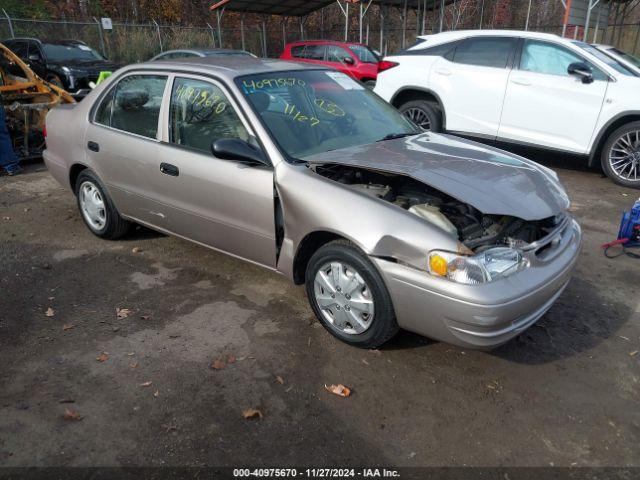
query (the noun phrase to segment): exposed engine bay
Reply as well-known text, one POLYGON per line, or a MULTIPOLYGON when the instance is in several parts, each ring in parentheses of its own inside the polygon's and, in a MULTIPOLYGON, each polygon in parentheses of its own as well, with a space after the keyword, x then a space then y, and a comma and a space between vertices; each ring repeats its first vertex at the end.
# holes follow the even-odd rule
POLYGON ((454 236, 472 251, 478 252, 497 246, 506 246, 522 248, 548 235, 558 225, 558 218, 552 217, 536 221, 526 221, 512 216, 486 215, 473 207, 407 176, 374 171, 336 164, 324 164, 313 167, 318 174, 362 192, 396 205, 422 218, 454 236))

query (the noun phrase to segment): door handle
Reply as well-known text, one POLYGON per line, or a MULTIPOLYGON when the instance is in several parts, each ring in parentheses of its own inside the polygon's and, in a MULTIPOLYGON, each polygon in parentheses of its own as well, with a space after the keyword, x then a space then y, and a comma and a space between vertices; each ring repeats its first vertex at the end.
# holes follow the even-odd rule
POLYGON ((100 148, 99 144, 95 142, 91 141, 88 141, 87 146, 88 149, 95 152, 99 152, 100 148))
POLYGON ((160 169, 161 173, 172 176, 179 176, 179 170, 177 166, 171 164, 165 163, 161 163, 160 165, 160 169))
POLYGON ((447 69, 441 68, 435 70, 436 73, 445 76, 449 76, 451 75, 451 71, 447 69))
POLYGON ((511 80, 512 83, 523 86, 531 86, 531 82, 527 80, 519 78, 515 78, 511 80))

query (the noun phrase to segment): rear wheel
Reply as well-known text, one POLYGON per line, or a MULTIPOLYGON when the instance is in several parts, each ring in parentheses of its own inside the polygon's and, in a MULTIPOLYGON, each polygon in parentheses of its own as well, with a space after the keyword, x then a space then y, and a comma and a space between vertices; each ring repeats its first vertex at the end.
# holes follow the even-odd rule
POLYGON ((116 239, 125 235, 130 227, 131 223, 121 218, 119 213, 113 204, 105 189, 97 177, 92 171, 87 169, 81 172, 77 179, 75 189, 78 206, 85 224, 96 235, 102 238, 111 239, 116 239))
POLYGON ((442 131, 442 122, 441 115, 437 108, 431 103, 426 100, 414 100, 404 103, 399 107, 399 111, 406 117, 423 130, 428 131, 438 132, 442 131))
POLYGON ((315 314, 324 327, 334 336, 351 345, 364 348, 375 348, 385 343, 395 335, 399 328, 396 321, 392 301, 380 274, 364 253, 347 241, 336 241, 327 244, 317 250, 310 260, 306 272, 306 289, 308 297, 315 314))
POLYGON ((625 125, 617 129, 611 133, 603 147, 601 161, 603 169, 609 178, 619 185, 636 188, 640 188, 640 121, 635 121, 625 125))

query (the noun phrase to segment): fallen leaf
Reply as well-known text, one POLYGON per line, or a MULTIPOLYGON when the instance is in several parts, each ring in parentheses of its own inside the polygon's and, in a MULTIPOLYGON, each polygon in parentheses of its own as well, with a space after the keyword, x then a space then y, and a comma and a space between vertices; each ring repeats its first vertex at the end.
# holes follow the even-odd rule
POLYGON ((144 250, 140 247, 135 247, 132 249, 132 253, 139 253, 143 251, 144 250))
POLYGON ((4 220, 11 220, 11 217, 7 216, 3 217, 4 220))
POLYGON ((236 358, 235 356, 230 354, 230 355, 227 356, 227 364, 232 364, 236 362, 236 358))
POLYGON ((276 382, 282 385, 284 384, 284 380, 281 376, 277 375, 275 377, 276 382))
POLYGON ((73 324, 64 324, 62 328, 63 328, 63 331, 69 330, 75 327, 75 325, 73 324))
POLYGON ((153 395, 153 396, 157 398, 159 395, 159 390, 156 390, 153 395))
POLYGON ((366 365, 370 365, 368 361, 364 359, 360 359, 362 360, 362 364, 363 363, 366 365))
POLYGON ((262 419, 263 415, 261 411, 257 409, 251 408, 250 408, 243 411, 243 417, 246 419, 253 419, 257 418, 262 419))
POLYGON ((143 383, 142 383, 138 386, 143 387, 148 387, 152 385, 152 381, 148 381, 143 383))
POLYGON ((66 420, 78 421, 82 419, 83 417, 79 413, 79 412, 73 409, 68 409, 68 408, 64 410, 63 418, 66 420))
POLYGON ((128 356, 134 356, 135 354, 135 352, 131 352, 126 355, 128 356))
POLYGON ((211 364, 211 368, 215 370, 221 370, 225 368, 225 364, 223 360, 221 359, 215 359, 211 364))
POLYGON ((116 314, 118 319, 120 319, 127 318, 132 312, 132 310, 127 308, 116 308, 116 314))
POLYGON ((381 354, 381 351, 378 349, 369 349, 369 352, 372 353, 377 354, 381 354))
POLYGON ((638 354, 640 352, 637 350, 635 351, 633 351, 628 354, 633 357, 634 356, 638 354))
POLYGON ((55 297, 51 296, 53 297, 48 297, 48 300, 51 301, 55 300, 55 297))
POLYGON ((147 320, 151 319, 151 315, 142 315, 139 317, 143 320, 147 320))
POLYGON ((331 393, 342 397, 346 397, 350 396, 351 392, 349 388, 341 384, 336 384, 338 385, 332 384, 331 386, 327 386, 325 383, 325 389, 331 393))
POLYGON ((54 310, 50 307, 46 310, 45 315, 45 316, 49 317, 53 317, 55 314, 54 310))
POLYGON ((138 367, 138 362, 133 362, 129 364, 129 368, 134 369, 138 367))
POLYGON ((96 357, 96 360, 101 363, 104 363, 109 357, 109 355, 107 353, 103 352, 103 353, 96 357))

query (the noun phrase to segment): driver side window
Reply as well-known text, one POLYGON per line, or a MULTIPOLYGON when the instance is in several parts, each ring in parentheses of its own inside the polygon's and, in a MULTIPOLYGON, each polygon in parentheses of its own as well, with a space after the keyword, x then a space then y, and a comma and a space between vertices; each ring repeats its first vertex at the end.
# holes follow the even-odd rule
POLYGON ((520 70, 552 75, 565 76, 569 76, 568 69, 570 64, 577 62, 587 63, 592 69, 594 80, 603 80, 607 78, 603 73, 581 57, 567 49, 563 47, 546 42, 531 40, 525 40, 520 61, 520 70))
POLYGON ((248 133, 227 97, 220 88, 211 83, 193 79, 177 77, 174 82, 172 90, 169 112, 169 134, 171 143, 210 153, 210 145, 216 140, 226 138, 233 138, 248 141, 250 137, 248 133))

